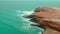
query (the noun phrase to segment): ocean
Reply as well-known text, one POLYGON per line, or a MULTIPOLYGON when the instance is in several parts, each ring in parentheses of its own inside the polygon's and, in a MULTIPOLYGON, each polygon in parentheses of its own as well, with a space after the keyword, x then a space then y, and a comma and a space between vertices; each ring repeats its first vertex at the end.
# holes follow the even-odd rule
POLYGON ((42 34, 42 33, 44 30, 35 26, 31 26, 28 24, 34 23, 29 21, 30 19, 22 17, 24 16, 22 15, 27 15, 33 13, 33 10, 34 12, 35 8, 40 7, 60 7, 60 1, 53 0, 52 2, 52 0, 50 1, 45 0, 47 1, 42 0, 44 1, 40 0, 0 0, 0 34, 42 34))

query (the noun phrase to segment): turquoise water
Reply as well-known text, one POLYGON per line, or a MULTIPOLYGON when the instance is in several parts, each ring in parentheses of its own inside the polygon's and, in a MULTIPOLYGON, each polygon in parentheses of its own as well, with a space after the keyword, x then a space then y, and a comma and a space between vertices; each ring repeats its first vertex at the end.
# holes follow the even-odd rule
POLYGON ((11 1, 5 0, 7 1, 0 1, 0 34, 40 34, 43 30, 41 28, 35 27, 28 25, 32 22, 27 21, 30 19, 26 19, 21 16, 27 14, 28 14, 32 12, 32 10, 33 10, 37 7, 44 7, 44 6, 48 7, 46 6, 51 7, 59 7, 60 5, 60 1, 36 1, 38 0, 34 1, 24 1, 26 0, 20 1, 11 1), (22 10, 23 10, 23 11, 22 12, 22 10))

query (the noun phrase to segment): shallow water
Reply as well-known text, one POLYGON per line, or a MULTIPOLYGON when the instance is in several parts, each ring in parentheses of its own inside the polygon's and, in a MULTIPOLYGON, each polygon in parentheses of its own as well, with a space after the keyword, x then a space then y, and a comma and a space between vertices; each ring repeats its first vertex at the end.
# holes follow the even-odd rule
POLYGON ((41 34, 43 30, 41 28, 30 26, 29 24, 33 23, 27 20, 30 20, 26 18, 21 17, 24 15, 29 14, 31 14, 33 12, 36 7, 42 7, 46 6, 51 7, 55 7, 55 6, 59 7, 60 5, 59 6, 60 1, 36 1, 38 0, 32 1, 28 1, 22 0, 24 1, 20 1, 14 0, 16 1, 12 0, 11 1, 5 0, 7 1, 0 0, 0 34, 41 34))

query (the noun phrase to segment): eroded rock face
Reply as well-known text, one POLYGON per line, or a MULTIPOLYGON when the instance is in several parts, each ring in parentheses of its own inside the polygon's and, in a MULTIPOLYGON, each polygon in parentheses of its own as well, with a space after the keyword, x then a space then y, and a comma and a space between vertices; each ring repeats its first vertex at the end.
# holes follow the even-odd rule
MULTIPOLYGON (((41 8, 38 12, 36 11, 38 13, 33 13, 38 16, 43 17, 43 19, 47 19, 47 21, 53 21, 58 23, 59 25, 60 23, 60 8, 57 8, 54 7, 50 8, 43 8, 41 11, 41 8)), ((60 34, 60 32, 57 31, 50 28, 46 27, 46 31, 43 32, 43 34, 60 34)))
POLYGON ((57 31, 51 28, 47 27, 48 23, 42 23, 45 21, 51 22, 50 21, 54 23, 57 22, 55 23, 60 24, 60 8, 54 7, 49 7, 51 8, 47 7, 42 7, 44 8, 36 8, 34 12, 35 13, 33 13, 30 15, 26 17, 32 18, 31 21, 34 20, 33 22, 36 22, 38 25, 35 26, 41 26, 39 25, 46 26, 42 28, 46 28, 46 31, 43 32, 43 34, 60 34, 60 32, 57 31))

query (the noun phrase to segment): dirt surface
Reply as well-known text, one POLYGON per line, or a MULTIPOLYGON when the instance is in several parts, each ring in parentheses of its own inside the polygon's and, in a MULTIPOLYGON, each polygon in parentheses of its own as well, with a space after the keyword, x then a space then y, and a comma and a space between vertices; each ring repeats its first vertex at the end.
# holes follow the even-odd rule
MULTIPOLYGON (((40 25, 45 26, 44 28, 46 28, 45 31, 43 32, 43 34, 60 34, 60 32, 59 32, 51 28, 50 28, 47 26, 48 25, 48 23, 43 23, 44 21, 52 22, 52 23, 57 23, 57 24, 60 24, 60 8, 57 7, 42 7, 42 8, 37 8, 35 9, 34 13, 31 14, 31 15, 28 16, 29 18, 33 18, 30 21, 37 23, 38 25, 36 25, 36 26, 40 26, 40 25), (34 20, 34 21, 31 21, 34 20)), ((34 26, 35 26, 35 25, 34 26)))

